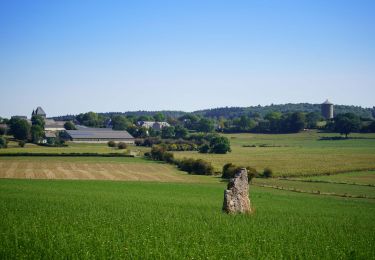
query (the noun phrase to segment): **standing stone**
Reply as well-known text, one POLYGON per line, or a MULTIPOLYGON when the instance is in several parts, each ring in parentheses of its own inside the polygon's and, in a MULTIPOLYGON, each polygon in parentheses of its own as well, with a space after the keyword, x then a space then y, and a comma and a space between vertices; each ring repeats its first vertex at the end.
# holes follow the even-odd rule
POLYGON ((227 190, 224 191, 224 196, 223 211, 230 213, 250 213, 251 211, 249 195, 249 189, 248 176, 246 168, 242 168, 238 173, 236 173, 235 177, 230 179, 230 181, 228 184, 227 190))

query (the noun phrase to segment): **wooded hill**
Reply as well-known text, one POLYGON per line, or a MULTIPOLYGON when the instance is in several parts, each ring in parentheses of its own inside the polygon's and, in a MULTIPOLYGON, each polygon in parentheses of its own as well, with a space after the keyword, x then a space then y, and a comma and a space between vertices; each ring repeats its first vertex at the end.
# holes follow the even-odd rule
MULTIPOLYGON (((321 112, 321 105, 319 104, 302 103, 294 104, 289 103, 287 104, 281 104, 275 105, 273 104, 265 106, 233 107, 225 107, 201 110, 192 112, 192 114, 199 115, 210 118, 218 118, 222 117, 226 119, 230 119, 244 115, 251 117, 258 115, 263 117, 270 112, 279 112, 283 113, 292 112, 321 112)), ((180 111, 165 110, 161 111, 138 111, 116 112, 112 112, 98 113, 101 115, 111 117, 115 115, 130 115, 138 117, 141 116, 152 116, 158 113, 161 113, 167 117, 177 118, 185 114, 189 114, 188 112, 180 111)), ((375 107, 371 108, 365 108, 358 106, 338 105, 334 105, 334 115, 345 113, 353 113, 363 118, 368 118, 372 119, 375 118, 375 107)), ((67 115, 65 116, 53 117, 57 120, 70 120, 74 119, 74 115, 67 115)))

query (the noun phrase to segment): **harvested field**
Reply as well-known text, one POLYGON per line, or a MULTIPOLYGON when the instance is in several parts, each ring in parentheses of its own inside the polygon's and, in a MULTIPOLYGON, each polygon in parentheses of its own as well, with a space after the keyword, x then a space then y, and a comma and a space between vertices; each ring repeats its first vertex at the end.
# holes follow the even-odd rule
POLYGON ((141 181, 176 182, 212 182, 215 178, 200 176, 190 176, 183 172, 178 171, 175 167, 167 164, 148 162, 150 161, 142 162, 139 159, 132 163, 129 158, 125 163, 113 162, 95 162, 90 160, 74 161, 59 160, 59 158, 45 160, 38 158, 30 158, 19 160, 6 158, 6 160, 0 159, 0 178, 31 179, 61 179, 84 180, 118 180, 141 181))

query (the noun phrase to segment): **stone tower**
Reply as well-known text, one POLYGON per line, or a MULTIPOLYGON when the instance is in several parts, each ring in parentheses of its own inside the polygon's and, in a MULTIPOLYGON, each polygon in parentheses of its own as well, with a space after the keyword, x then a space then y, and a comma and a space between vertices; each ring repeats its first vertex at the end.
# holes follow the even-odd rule
POLYGON ((321 112, 322 116, 326 119, 332 119, 333 117, 333 105, 332 103, 328 101, 328 99, 322 104, 321 105, 321 112))

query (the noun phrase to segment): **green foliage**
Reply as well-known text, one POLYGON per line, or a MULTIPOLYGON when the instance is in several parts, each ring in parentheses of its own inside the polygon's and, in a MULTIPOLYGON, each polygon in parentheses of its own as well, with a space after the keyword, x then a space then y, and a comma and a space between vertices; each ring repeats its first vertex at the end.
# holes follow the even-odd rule
POLYGON ((202 145, 199 147, 199 153, 208 153, 210 149, 209 143, 208 145, 207 143, 202 145))
POLYGON ((345 114, 340 114, 335 117, 334 122, 334 130, 339 133, 341 134, 345 134, 346 138, 351 132, 358 131, 360 128, 360 121, 359 117, 352 113, 347 113, 345 114))
POLYGON ((210 142, 210 151, 211 153, 222 154, 226 154, 226 153, 231 151, 229 139, 223 136, 217 136, 213 138, 212 138, 210 142))
POLYGON ((188 135, 188 130, 186 128, 179 125, 177 125, 174 130, 175 134, 175 138, 179 139, 182 138, 180 139, 185 139, 188 135))
POLYGON ((169 138, 174 138, 175 136, 175 128, 172 126, 168 127, 163 127, 161 133, 162 138, 168 139, 169 138))
POLYGON ((117 146, 119 150, 120 149, 126 149, 127 148, 127 144, 123 142, 119 142, 117 146))
POLYGON ((30 126, 28 122, 26 120, 22 119, 12 118, 9 123, 10 127, 11 134, 13 135, 15 139, 22 140, 26 140, 29 138, 30 134, 30 126))
POLYGON ((77 120, 82 124, 86 126, 93 127, 104 127, 104 125, 105 117, 96 113, 92 112, 88 112, 86 113, 82 113, 77 116, 76 117, 77 120))
POLYGON ((0 148, 7 148, 7 141, 5 137, 0 136, 0 148))
POLYGON ((108 141, 107 143, 108 147, 113 147, 111 148, 116 147, 116 143, 113 141, 108 141))
POLYGON ((159 161, 163 161, 164 159, 164 154, 166 151, 166 150, 165 146, 154 145, 152 148, 150 153, 151 159, 159 161))
POLYGON ((318 122, 323 120, 323 119, 320 113, 316 112, 311 112, 307 114, 306 115, 306 127, 310 129, 312 129, 317 128, 317 124, 318 122))
POLYGON ((273 172, 271 168, 268 167, 264 169, 262 177, 263 176, 265 178, 272 178, 273 176, 273 172))
POLYGON ((20 147, 24 147, 26 143, 26 142, 22 140, 18 142, 18 146, 20 147))
POLYGON ((66 123, 65 121, 64 128, 67 130, 76 130, 76 128, 73 122, 71 121, 67 121, 66 123))
POLYGON ((159 112, 160 113, 156 113, 153 117, 156 122, 161 122, 165 120, 165 118, 164 114, 163 114, 159 112))
POLYGON ((36 124, 31 126, 31 141, 34 143, 40 143, 44 136, 44 131, 41 125, 36 124))
POLYGON ((126 117, 119 115, 115 115, 117 116, 113 116, 112 119, 113 130, 127 130, 132 124, 133 123, 126 118, 126 117))
POLYGON ((32 125, 35 126, 39 126, 43 129, 44 129, 45 123, 44 118, 38 115, 33 115, 31 119, 32 125))
POLYGON ((214 130, 214 125, 211 119, 203 118, 199 120, 196 130, 200 132, 206 132, 204 133, 213 132, 214 130))
POLYGON ((192 158, 185 159, 184 157, 184 159, 177 161, 177 165, 180 170, 188 172, 189 174, 206 175, 211 175, 214 173, 214 169, 212 165, 208 162, 201 159, 190 159, 192 158))

